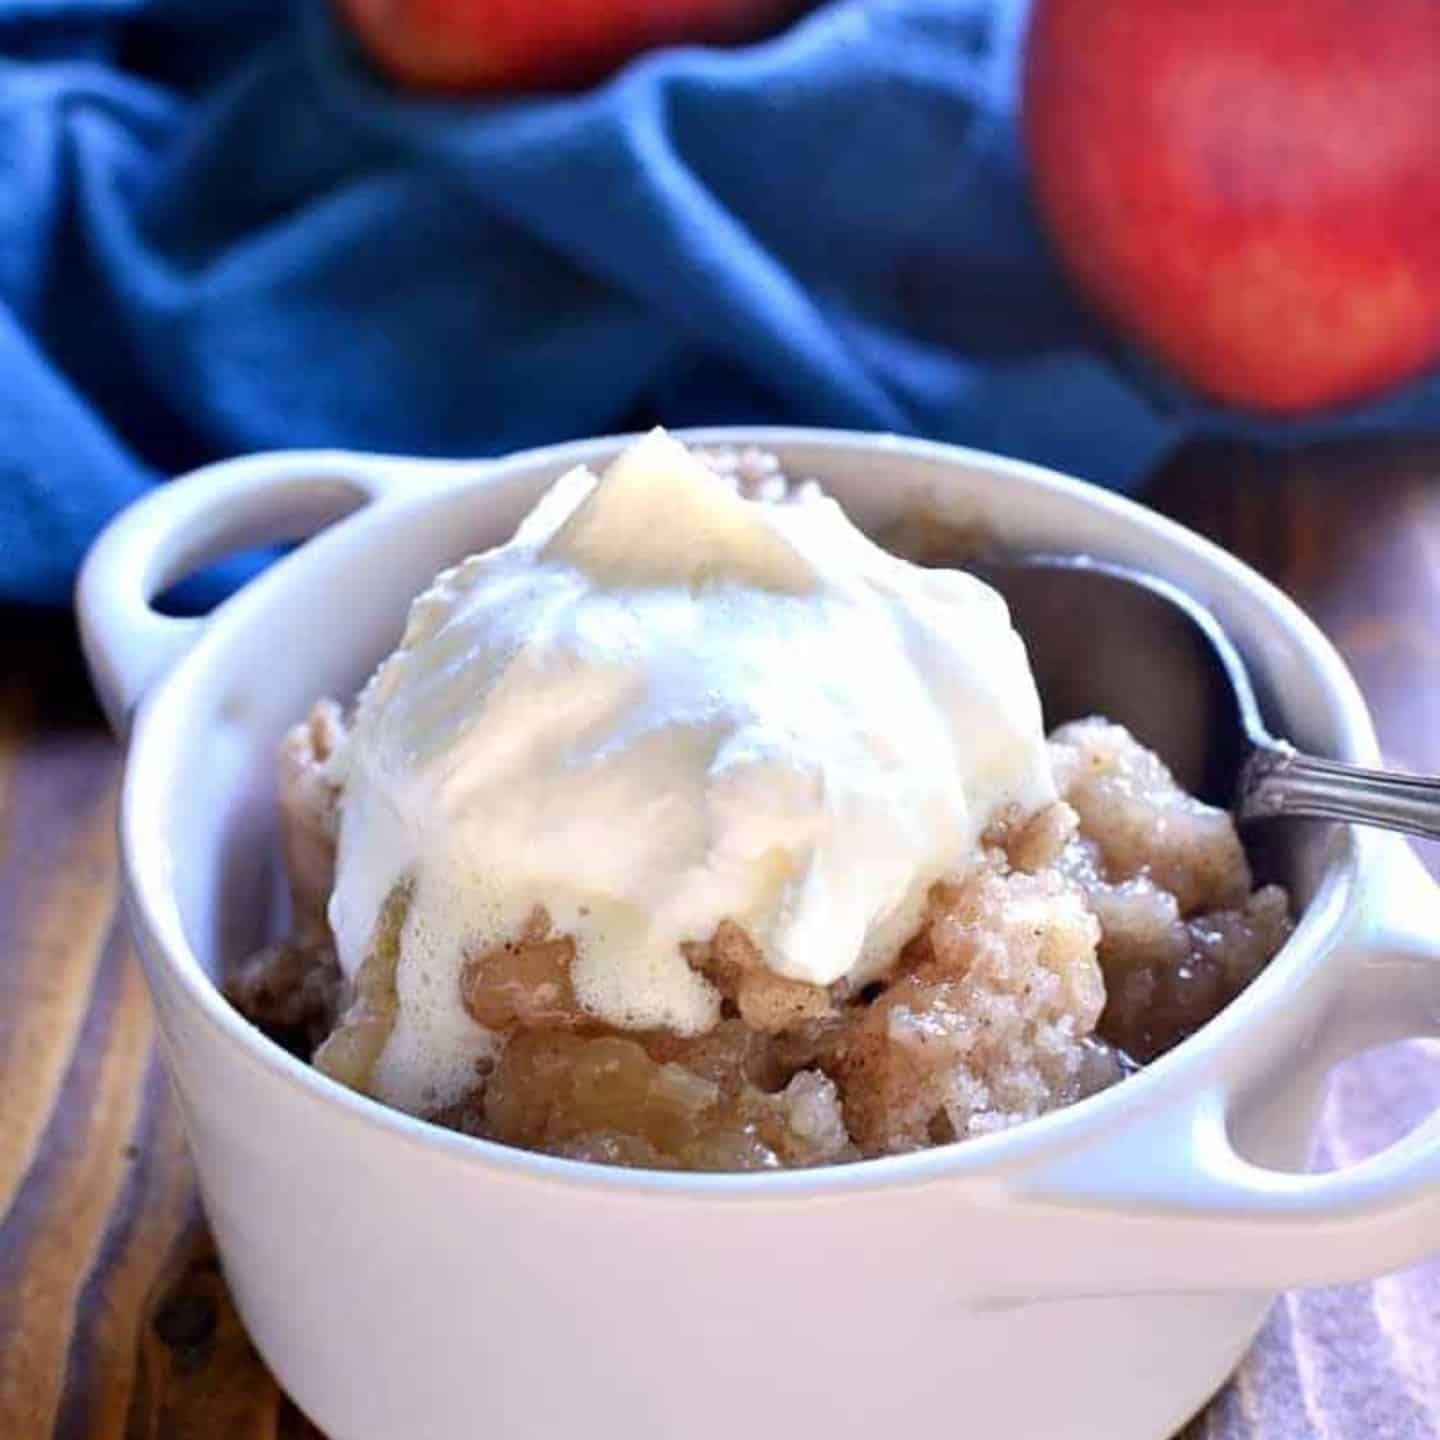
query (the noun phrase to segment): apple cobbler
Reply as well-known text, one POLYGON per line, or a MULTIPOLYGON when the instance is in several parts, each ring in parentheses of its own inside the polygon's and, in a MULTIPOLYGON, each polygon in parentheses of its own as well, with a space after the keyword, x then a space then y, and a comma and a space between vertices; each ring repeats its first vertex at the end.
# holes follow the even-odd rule
MULTIPOLYGON (((416 864, 380 867, 343 828, 360 822, 353 749, 367 710, 416 685, 436 713, 465 653, 446 626, 472 579, 468 560, 417 604, 400 655, 448 645, 433 673, 382 670, 351 712, 325 700, 285 738, 279 757, 279 812, 292 909, 291 934, 241 965, 226 992, 246 1017, 337 1081, 467 1134, 568 1158, 656 1169, 753 1170, 832 1164, 964 1140, 1015 1125, 1110 1086, 1199 1028, 1251 981, 1285 942, 1291 925, 1285 891, 1255 884, 1231 817, 1185 794, 1157 755, 1100 717, 1063 725, 1044 740, 1035 706, 1027 771, 939 873, 928 872, 892 939, 832 964, 793 942, 805 965, 777 963, 779 913, 788 923, 801 903, 846 905, 845 871, 817 893, 811 870, 788 862, 771 833, 742 877, 770 908, 720 915, 656 960, 683 972, 644 982, 689 1006, 678 1017, 615 1013, 584 963, 599 902, 569 902, 565 874, 534 891, 501 934, 476 923, 441 933, 438 883, 416 864), (368 869, 374 901, 359 930, 337 898, 337 866, 368 869), (404 1029, 410 1015, 441 1016, 428 1030, 404 1029), (442 1050, 444 1068, 419 1063, 442 1050), (358 936, 346 957, 344 925, 358 936)), ((816 833, 813 817, 845 812, 832 779, 774 798, 790 774, 746 769, 745 805, 791 835, 816 833)), ((751 506, 804 505, 768 456, 707 456, 731 500, 751 506)), ((759 579, 747 549, 745 583, 770 585, 775 609, 810 602, 809 582, 785 551, 759 579)), ((384 755, 440 754, 449 804, 463 769, 429 730, 384 755)), ((876 757, 882 778, 912 759, 878 735, 840 776, 848 782, 876 757)), ((630 823, 664 830, 670 791, 637 818, 617 790, 616 842, 630 823)), ((718 546, 735 545, 748 516, 724 509, 699 516, 718 546)), ((485 749, 523 778, 530 731, 485 749)), ((573 548, 591 567, 605 536, 594 521, 573 548)), ((553 702, 526 713, 539 731, 566 721, 553 702)), ((504 833, 504 807, 464 803, 504 833)), ((666 575, 641 581, 697 589, 713 581, 666 575)), ((598 863, 577 841, 567 857, 577 873, 598 863)), ((937 601, 924 572, 915 582, 915 608, 937 601)), ((545 790, 544 833, 564 824, 545 790)), ((869 855, 863 823, 849 854, 869 855)), ((883 815, 903 840, 907 815, 883 815)), ((609 734, 595 752, 609 758, 618 742, 609 734)), ((825 939, 812 914, 807 944, 825 939)), ((721 766, 707 750, 707 785, 721 766)), ((723 853, 734 874, 738 841, 723 853)))
MULTIPOLYGON (((1231 818, 1183 794, 1158 759, 1119 727, 1091 719, 1061 727, 1048 745, 1061 799, 1036 815, 1005 817, 987 833, 980 858, 965 877, 933 886, 923 922, 887 977, 850 992, 844 984, 823 988, 771 975, 742 930, 724 923, 708 941, 687 946, 686 960, 722 993, 722 1018, 704 1035, 616 1031, 584 1013, 569 983, 574 941, 553 932, 542 905, 512 942, 467 958, 462 973, 463 1005, 478 1025, 502 1038, 495 1056, 478 1066, 473 1091, 429 1116, 464 1132, 567 1157, 643 1167, 740 1170, 821 1164, 911 1150, 1009 1127, 1106 1087, 1202 1026, 1265 966, 1291 930, 1286 893, 1274 885, 1255 888, 1231 818)), ((409 903, 404 885, 391 892, 354 985, 343 985, 323 917, 334 857, 335 797, 323 765, 344 734, 338 708, 327 702, 285 740, 279 784, 296 933, 250 959, 229 984, 229 997, 249 1018, 340 1081, 362 1091, 393 1018, 398 935, 409 903)))

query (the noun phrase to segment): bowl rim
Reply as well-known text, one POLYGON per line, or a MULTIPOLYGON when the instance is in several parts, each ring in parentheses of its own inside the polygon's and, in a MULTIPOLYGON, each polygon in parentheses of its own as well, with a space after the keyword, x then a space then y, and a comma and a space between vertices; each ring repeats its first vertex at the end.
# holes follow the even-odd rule
MULTIPOLYGON (((145 803, 152 786, 175 782, 165 762, 186 726, 186 693, 232 637, 264 616, 272 589, 330 543, 421 519, 428 503, 544 467, 594 461, 635 437, 617 434, 533 448, 485 461, 440 461, 335 452, 292 452, 297 469, 343 474, 345 465, 414 467, 437 482, 361 510, 276 563, 213 611, 193 647, 144 699, 137 712, 123 774, 118 825, 122 892, 147 970, 162 968, 208 1041, 285 1089, 297 1104, 319 1107, 329 1122, 365 1130, 377 1143, 417 1148, 487 1173, 614 1194, 646 1193, 695 1201, 792 1200, 935 1183, 980 1182, 1076 1150, 1154 1110, 1176 1105, 1261 1025, 1315 980, 1355 904, 1361 874, 1371 862, 1370 838, 1338 826, 1316 889, 1285 946, 1250 986, 1196 1033, 1117 1086, 1004 1131, 910 1153, 811 1169, 721 1173, 630 1169, 546 1155, 458 1133, 410 1115, 338 1084, 269 1039, 228 1002, 189 946, 169 878, 169 850, 150 819, 160 807, 145 803)), ((1322 631, 1284 593, 1226 550, 1138 502, 1044 467, 964 447, 879 433, 801 427, 729 426, 675 430, 687 444, 824 447, 842 456, 863 451, 936 461, 946 468, 981 470, 1105 513, 1167 548, 1187 550, 1296 639, 1333 707, 1342 758, 1373 764, 1378 753, 1371 719, 1354 679, 1322 631)))

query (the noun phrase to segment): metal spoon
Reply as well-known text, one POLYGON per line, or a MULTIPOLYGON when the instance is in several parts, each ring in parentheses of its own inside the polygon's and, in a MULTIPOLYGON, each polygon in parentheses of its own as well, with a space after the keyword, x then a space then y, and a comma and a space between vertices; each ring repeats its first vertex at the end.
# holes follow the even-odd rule
POLYGON ((1303 754, 1267 730, 1245 662, 1213 614, 1178 587, 1143 572, 1077 555, 1016 555, 965 559, 964 566, 999 590, 1010 606, 1015 627, 1025 640, 1049 725, 1097 713, 1120 723, 1158 750, 1185 788, 1247 820, 1284 816, 1359 823, 1440 839, 1440 778, 1371 770, 1303 754), (1104 638, 1101 644, 1085 645, 1076 638, 1088 634, 1104 638))

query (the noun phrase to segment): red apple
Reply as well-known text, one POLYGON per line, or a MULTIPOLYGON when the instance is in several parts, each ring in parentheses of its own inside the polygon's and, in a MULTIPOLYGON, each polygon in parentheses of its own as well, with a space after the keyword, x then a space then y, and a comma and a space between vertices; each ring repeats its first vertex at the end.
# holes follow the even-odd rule
POLYGON ((493 89, 548 89, 578 86, 598 78, 640 50, 678 42, 728 43, 755 37, 804 8, 804 0, 336 0, 373 59, 395 80, 413 86, 454 91, 493 89))
POLYGON ((1440 360, 1440 0, 1035 0, 1026 60, 1024 129, 1039 205, 1068 268, 1095 304, 1197 386, 1231 404, 1279 414, 1305 412, 1374 394, 1440 360))

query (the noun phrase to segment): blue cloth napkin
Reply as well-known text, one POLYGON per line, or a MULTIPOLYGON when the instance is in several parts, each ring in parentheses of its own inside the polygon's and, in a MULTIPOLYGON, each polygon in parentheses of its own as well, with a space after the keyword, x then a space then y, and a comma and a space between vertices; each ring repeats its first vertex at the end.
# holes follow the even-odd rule
POLYGON ((1119 487, 1133 484, 1170 446, 1200 431, 1291 440, 1345 430, 1414 428, 1440 423, 1440 375, 1369 406, 1300 426, 1267 425, 1209 407, 1145 364, 1083 313, 1048 252, 1027 195, 1015 124, 1023 0, 831 0, 770 41, 734 50, 677 49, 648 55, 588 93, 457 102, 399 94, 374 75, 322 0, 0 0, 0 599, 63 602, 82 550, 106 518, 152 483, 207 459, 264 447, 336 445, 404 452, 477 455, 648 422, 786 421, 916 432, 1034 458, 1119 487))

